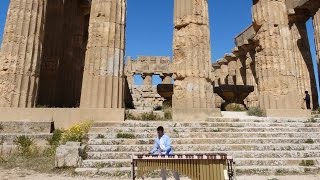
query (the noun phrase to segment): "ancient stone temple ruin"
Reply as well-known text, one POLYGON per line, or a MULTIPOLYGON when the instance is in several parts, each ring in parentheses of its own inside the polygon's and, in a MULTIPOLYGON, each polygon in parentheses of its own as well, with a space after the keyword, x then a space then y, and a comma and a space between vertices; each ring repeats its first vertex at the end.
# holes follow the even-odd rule
POLYGON ((214 86, 218 86, 226 84, 251 85, 255 87, 254 93, 253 91, 246 100, 247 106, 258 106, 266 110, 268 116, 281 116, 284 114, 291 114, 295 116, 305 115, 304 92, 308 91, 311 96, 313 109, 318 107, 318 96, 316 83, 306 25, 307 20, 312 18, 315 31, 315 40, 317 48, 317 60, 319 68, 319 33, 318 18, 320 1, 312 0, 283 0, 279 1, 265 0, 253 0, 253 23, 235 38, 236 46, 230 54, 226 54, 224 57, 213 64, 214 74, 213 76, 214 86))
POLYGON ((124 120, 124 108, 128 105, 127 101, 133 101, 133 108, 140 108, 145 105, 152 106, 163 101, 152 85, 152 75, 160 75, 164 84, 173 84, 172 108, 173 107, 173 120, 200 120, 212 116, 220 116, 220 110, 216 109, 221 103, 221 98, 214 94, 213 89, 223 84, 246 85, 254 86, 254 90, 245 101, 249 107, 258 106, 266 110, 268 116, 309 116, 310 111, 306 111, 303 102, 304 91, 308 90, 311 95, 313 108, 318 107, 318 97, 306 27, 306 21, 312 17, 319 64, 320 52, 320 0, 253 0, 253 23, 236 38, 236 46, 231 53, 212 64, 211 57, 208 0, 174 0, 173 57, 140 57, 136 60, 130 59, 125 63, 126 0, 54 0, 35 0, 29 1, 11 0, 8 13, 0 55, 0 102, 2 118, 16 119, 26 117, 33 119, 41 118, 62 119, 66 123, 73 119, 124 120), (136 74, 141 75, 145 81, 142 87, 135 87, 133 81, 136 74))
POLYGON ((85 138, 76 143, 68 142, 57 150, 56 162, 58 167, 65 167, 75 161, 75 173, 82 175, 104 175, 111 179, 125 179, 132 176, 131 156, 149 152, 153 144, 157 126, 163 126, 172 140, 174 153, 188 155, 214 153, 226 153, 234 158, 236 175, 262 175, 319 174, 320 138, 320 114, 313 114, 311 119, 311 110, 307 110, 303 99, 305 89, 310 92, 313 108, 318 108, 318 96, 314 68, 319 72, 320 48, 320 0, 252 0, 252 23, 235 38, 235 47, 222 58, 212 61, 210 43, 210 27, 208 7, 208 0, 171 0, 174 5, 172 57, 126 54, 125 47, 127 0, 10 0, 9 7, 0 55, 0 161, 4 153, 14 153, 17 147, 15 141, 17 137, 29 137, 42 148, 47 147, 49 139, 57 129, 74 129, 85 138), (268 117, 247 116, 246 112, 221 112, 222 105, 227 103, 262 108, 268 117), (314 40, 316 45, 318 69, 313 66, 306 24, 307 20, 312 20, 314 29, 314 40), (152 110, 150 118, 133 118, 132 111, 152 110), (168 112, 163 109, 153 114, 156 107, 169 105, 168 112), (79 124, 90 121, 86 127, 88 133, 81 129, 79 124), (159 83, 156 87, 152 80, 155 75, 160 77, 159 83), (143 84, 137 85, 135 76, 141 76, 143 84), (157 118, 160 113, 163 117, 157 118))
POLYGON ((125 68, 125 73, 128 86, 128 90, 127 95, 132 96, 125 100, 126 104, 130 104, 130 100, 132 103, 131 109, 132 108, 143 110, 152 110, 162 106, 165 99, 159 95, 157 90, 157 86, 153 85, 152 80, 153 76, 158 75, 161 79, 161 84, 172 84, 172 65, 170 57, 143 56, 140 56, 135 60, 130 57, 127 58, 125 68), (135 75, 140 75, 143 80, 143 85, 135 85, 135 75))

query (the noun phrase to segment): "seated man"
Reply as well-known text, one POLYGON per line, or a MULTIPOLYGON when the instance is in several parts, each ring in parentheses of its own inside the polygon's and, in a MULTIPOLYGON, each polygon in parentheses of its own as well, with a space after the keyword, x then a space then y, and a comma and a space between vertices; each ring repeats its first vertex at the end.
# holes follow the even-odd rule
MULTIPOLYGON (((164 128, 161 126, 157 128, 157 132, 158 136, 155 140, 155 142, 153 148, 150 152, 150 154, 155 155, 169 155, 173 154, 170 137, 164 134, 164 128)), ((167 178, 167 173, 166 169, 162 169, 161 172, 161 174, 162 180, 166 180, 167 178)), ((179 175, 177 172, 173 172, 173 175, 176 180, 180 180, 179 175)))

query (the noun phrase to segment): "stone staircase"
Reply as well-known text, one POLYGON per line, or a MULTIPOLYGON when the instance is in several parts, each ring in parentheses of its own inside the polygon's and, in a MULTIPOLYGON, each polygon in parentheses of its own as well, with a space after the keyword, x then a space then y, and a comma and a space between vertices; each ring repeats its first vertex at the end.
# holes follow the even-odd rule
POLYGON ((36 145, 41 146, 43 146, 47 144, 47 139, 51 137, 52 135, 53 124, 49 121, 34 121, 24 120, 20 120, 18 121, 0 121, 0 156, 3 155, 7 155, 14 151, 16 148, 14 141, 15 140, 20 136, 26 136, 32 139, 36 145))
POLYGON ((78 174, 98 174, 108 176, 115 176, 126 178, 130 176, 130 167, 131 157, 133 153, 147 153, 152 147, 156 133, 156 127, 161 125, 164 126, 166 132, 172 139, 173 148, 175 153, 217 153, 222 152, 234 156, 237 175, 246 174, 276 175, 287 174, 310 174, 319 172, 320 152, 320 119, 311 122, 304 119, 290 119, 248 118, 209 118, 204 122, 140 122, 136 121, 116 122, 96 122, 89 132, 89 140, 87 149, 88 157, 76 171, 78 174), (119 133, 130 135, 134 135, 135 139, 116 138, 119 133))

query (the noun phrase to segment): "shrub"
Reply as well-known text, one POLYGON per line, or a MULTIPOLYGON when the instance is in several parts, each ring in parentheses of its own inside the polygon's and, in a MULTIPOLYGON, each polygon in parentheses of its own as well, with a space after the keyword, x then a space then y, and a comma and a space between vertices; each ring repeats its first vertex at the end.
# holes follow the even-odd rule
POLYGON ((118 133, 117 136, 117 138, 130 139, 134 139, 135 137, 135 135, 134 134, 124 133, 118 133))
POLYGON ((102 139, 106 137, 105 136, 101 134, 98 134, 97 137, 98 139, 102 139))
POLYGON ((305 142, 305 143, 310 144, 314 144, 315 143, 313 139, 307 139, 305 142))
POLYGON ((0 130, 1 132, 4 128, 2 124, 0 124, 0 130))
POLYGON ((311 118, 307 120, 306 123, 316 123, 318 121, 314 118, 311 118))
POLYGON ((162 108, 163 113, 164 111, 164 118, 167 120, 172 120, 172 107, 167 105, 164 105, 162 108))
POLYGON ((227 104, 225 108, 226 111, 236 111, 237 112, 246 111, 246 110, 243 106, 243 105, 232 103, 231 104, 227 104))
POLYGON ((303 166, 314 166, 315 164, 316 163, 312 160, 302 160, 302 162, 298 165, 303 166))
POLYGON ((18 137, 14 140, 14 142, 18 147, 18 152, 23 156, 31 156, 34 152, 35 150, 34 145, 34 141, 30 138, 26 136, 23 135, 18 137))
POLYGON ((248 109, 247 114, 250 116, 252 116, 265 117, 266 115, 264 111, 265 110, 260 109, 262 108, 256 107, 252 107, 248 109))
POLYGON ((141 115, 141 120, 145 121, 154 120, 160 120, 161 118, 155 114, 153 112, 152 110, 152 112, 144 113, 141 115))
POLYGON ((128 120, 139 120, 139 117, 137 117, 126 111, 125 115, 125 119, 128 120))
POLYGON ((92 124, 92 122, 88 121, 87 122, 83 122, 75 125, 71 127, 72 128, 66 130, 62 135, 62 139, 63 143, 70 141, 78 142, 82 142, 86 136, 92 124))
POLYGON ((62 138, 63 132, 63 130, 57 129, 53 131, 53 133, 52 137, 48 138, 47 140, 49 145, 52 146, 58 146, 60 143, 62 138))
POLYGON ((51 146, 46 149, 45 149, 43 153, 45 157, 46 156, 49 157, 55 155, 56 151, 56 148, 60 145, 62 138, 63 134, 63 130, 57 129, 53 131, 53 133, 52 137, 51 137, 47 139, 48 145, 49 145, 51 146))

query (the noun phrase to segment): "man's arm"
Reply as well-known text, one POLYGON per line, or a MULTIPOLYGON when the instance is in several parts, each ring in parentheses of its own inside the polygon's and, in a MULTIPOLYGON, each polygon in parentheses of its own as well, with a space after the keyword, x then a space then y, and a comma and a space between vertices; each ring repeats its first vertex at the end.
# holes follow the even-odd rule
POLYGON ((153 147, 150 152, 150 154, 154 154, 155 153, 160 149, 158 139, 155 139, 155 141, 153 147))
POLYGON ((162 149, 162 153, 163 152, 169 153, 170 152, 172 148, 171 144, 171 140, 170 137, 167 136, 165 139, 165 147, 166 148, 162 149))

